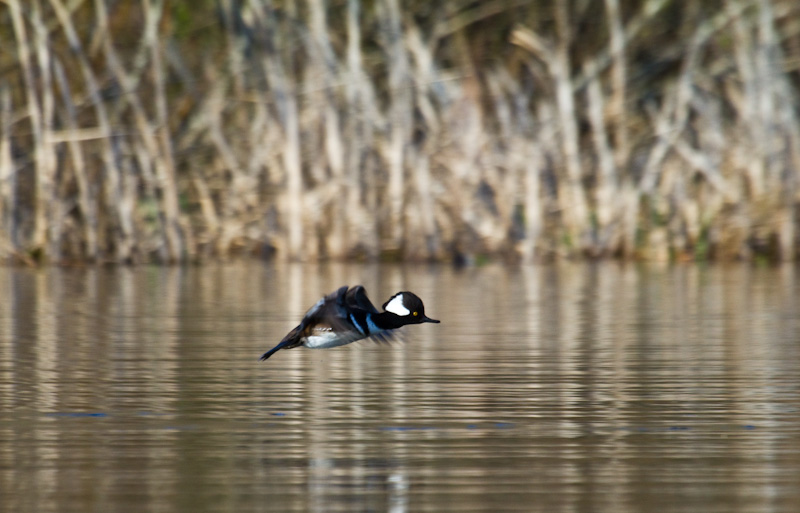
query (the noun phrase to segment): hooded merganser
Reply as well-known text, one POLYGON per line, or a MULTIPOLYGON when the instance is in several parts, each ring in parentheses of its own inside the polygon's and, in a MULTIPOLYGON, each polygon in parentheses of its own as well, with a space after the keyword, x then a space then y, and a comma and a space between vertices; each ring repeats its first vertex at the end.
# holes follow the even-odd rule
POLYGON ((385 312, 379 312, 370 301, 363 286, 359 285, 351 288, 344 286, 324 297, 308 310, 299 325, 286 335, 278 345, 261 356, 260 360, 266 360, 279 349, 289 349, 301 346, 314 349, 336 347, 367 338, 379 341, 384 341, 392 337, 394 330, 408 324, 439 323, 440 321, 427 317, 424 312, 424 306, 419 297, 408 291, 398 292, 382 305, 385 312))

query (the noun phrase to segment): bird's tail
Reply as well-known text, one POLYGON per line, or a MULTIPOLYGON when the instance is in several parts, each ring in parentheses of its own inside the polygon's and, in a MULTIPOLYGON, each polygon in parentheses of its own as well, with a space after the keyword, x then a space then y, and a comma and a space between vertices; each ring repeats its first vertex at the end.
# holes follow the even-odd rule
POLYGON ((287 348, 288 349, 296 347, 300 344, 299 330, 300 326, 298 326, 288 334, 284 338, 280 343, 270 350, 262 355, 259 360, 263 361, 269 358, 272 354, 281 349, 287 348))
POLYGON ((260 357, 260 361, 263 361, 267 359, 274 353, 279 350, 284 348, 285 347, 289 344, 289 341, 283 341, 260 357))

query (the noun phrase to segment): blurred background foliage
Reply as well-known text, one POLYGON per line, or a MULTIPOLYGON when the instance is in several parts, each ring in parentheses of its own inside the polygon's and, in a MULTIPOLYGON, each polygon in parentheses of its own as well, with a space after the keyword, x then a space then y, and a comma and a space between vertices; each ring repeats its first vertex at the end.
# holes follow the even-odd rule
POLYGON ((172 3, 161 0, 1 0, 0 15, 0 255, 4 262, 181 262, 244 255, 290 259, 394 259, 478 262, 491 258, 528 261, 556 257, 668 259, 795 259, 798 253, 798 169, 800 165, 800 4, 791 0, 641 0, 332 1, 202 0, 172 3))

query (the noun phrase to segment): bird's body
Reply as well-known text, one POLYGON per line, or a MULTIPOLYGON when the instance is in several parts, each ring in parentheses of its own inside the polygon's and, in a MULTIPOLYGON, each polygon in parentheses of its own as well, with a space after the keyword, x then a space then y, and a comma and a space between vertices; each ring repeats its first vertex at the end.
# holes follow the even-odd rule
POLYGON ((262 355, 261 360, 265 360, 278 350, 302 346, 313 349, 330 348, 347 344, 366 338, 381 341, 391 338, 394 330, 404 325, 428 322, 438 323, 439 321, 425 316, 422 301, 411 292, 399 292, 383 305, 384 312, 379 312, 370 301, 363 286, 359 285, 351 288, 344 286, 324 297, 308 310, 298 326, 288 333, 276 347, 262 355))

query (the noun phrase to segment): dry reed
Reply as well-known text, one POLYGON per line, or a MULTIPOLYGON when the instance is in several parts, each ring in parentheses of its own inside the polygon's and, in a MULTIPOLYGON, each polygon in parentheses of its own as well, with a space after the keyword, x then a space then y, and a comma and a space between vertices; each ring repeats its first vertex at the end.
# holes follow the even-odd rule
POLYGON ((0 259, 7 262, 181 262, 244 254, 294 259, 390 259, 477 261, 496 257, 529 261, 556 256, 668 259, 795 259, 798 254, 798 170, 800 166, 800 5, 790 0, 648 1, 631 6, 621 1, 533 3, 521 1, 419 3, 381 0, 374 3, 260 0, 201 2, 191 10, 159 0, 108 2, 104 0, 0 0, 0 153, 0 259))

